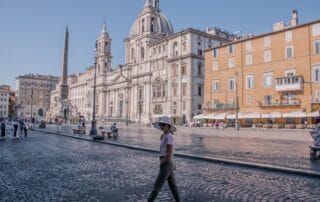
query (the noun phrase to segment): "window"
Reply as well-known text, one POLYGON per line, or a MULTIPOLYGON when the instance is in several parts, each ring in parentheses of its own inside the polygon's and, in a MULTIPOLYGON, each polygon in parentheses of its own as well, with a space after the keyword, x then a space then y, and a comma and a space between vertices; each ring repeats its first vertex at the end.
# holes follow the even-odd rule
POLYGON ((202 86, 198 86, 198 96, 202 96, 202 86))
POLYGON ((151 22, 150 26, 151 24, 150 28, 150 32, 152 33, 156 30, 154 30, 155 26, 155 19, 153 18, 151 18, 151 22))
POLYGON ((178 66, 177 65, 173 65, 172 68, 172 76, 177 76, 178 74, 177 75, 177 70, 178 66))
POLYGON ((202 104, 198 104, 198 110, 202 110, 202 104))
POLYGON ((263 76, 264 87, 272 87, 272 79, 273 75, 272 72, 267 72, 269 73, 264 73, 263 76))
POLYGON ((177 57, 178 55, 178 45, 176 41, 173 45, 173 57, 177 57))
POLYGON ((182 75, 186 75, 187 74, 186 69, 186 65, 184 64, 182 64, 181 69, 181 73, 182 75))
POLYGON ((251 51, 252 50, 252 46, 251 43, 252 45, 251 41, 246 41, 245 46, 247 51, 251 51))
POLYGON ((228 64, 229 68, 233 68, 235 66, 234 61, 234 57, 228 59, 228 64))
POLYGON ((220 85, 219 87, 219 85, 220 81, 218 80, 213 80, 212 83, 212 92, 219 92, 220 85))
POLYGON ((320 40, 316 40, 315 42, 314 40, 314 50, 315 54, 319 54, 320 52, 320 40))
POLYGON ((133 61, 134 57, 134 48, 131 48, 131 58, 133 61))
POLYGON ((246 57, 246 65, 252 65, 253 61, 252 60, 253 56, 252 58, 252 54, 247 54, 246 57))
POLYGON ((314 67, 313 65, 312 72, 313 82, 320 82, 320 65, 315 65, 314 67))
POLYGON ((320 23, 318 23, 313 25, 312 24, 313 36, 319 36, 320 34, 320 23))
POLYGON ((173 85, 172 88, 173 86, 173 96, 177 96, 177 85, 173 85))
POLYGON ((272 96, 271 95, 267 95, 265 96, 264 97, 264 105, 271 105, 272 101, 272 96))
POLYGON ((229 78, 228 83, 228 90, 230 91, 234 91, 236 88, 235 78, 229 78))
POLYGON ((286 77, 290 77, 295 76, 295 69, 288 69, 286 70, 285 71, 285 75, 286 77))
POLYGON ((159 79, 156 84, 156 96, 157 98, 161 98, 162 92, 161 86, 162 88, 161 82, 159 79))
POLYGON ((218 61, 213 61, 213 71, 217 71, 219 69, 219 65, 218 61))
POLYGON ((176 111, 178 110, 174 109, 173 110, 173 114, 176 114, 176 111))
POLYGON ((143 18, 141 23, 141 25, 142 23, 141 28, 143 34, 145 30, 145 26, 144 23, 145 25, 145 20, 143 18))
POLYGON ((186 101, 184 101, 183 100, 182 105, 183 110, 186 110, 186 101))
POLYGON ((141 60, 144 60, 145 56, 145 51, 144 47, 141 47, 141 60))
POLYGON ((266 50, 268 51, 264 51, 264 62, 270 62, 272 57, 271 52, 271 50, 266 50))
POLYGON ((270 47, 271 42, 270 37, 271 36, 267 36, 265 37, 264 38, 264 47, 270 47))
POLYGON ((216 57, 214 58, 218 57, 218 49, 213 49, 213 57, 216 57))
POLYGON ((247 96, 247 104, 250 105, 251 105, 253 101, 253 97, 251 96, 247 96))
POLYGON ((234 45, 230 45, 226 48, 228 49, 228 53, 230 54, 234 53, 235 49, 234 45))
POLYGON ((139 100, 143 100, 143 90, 144 89, 140 88, 138 90, 138 96, 139 100))
POLYGON ((198 55, 201 56, 202 56, 202 50, 200 49, 198 49, 198 55))
POLYGON ((186 96, 187 87, 187 83, 183 83, 182 86, 182 96, 186 96))
POLYGON ((152 86, 153 98, 157 97, 156 96, 156 86, 154 85, 152 86))
POLYGON ((202 74, 202 66, 199 62, 198 67, 198 76, 201 76, 202 74))
POLYGON ((289 31, 285 32, 285 40, 287 43, 292 41, 292 31, 289 31))
POLYGON ((186 46, 187 46, 186 42, 183 42, 182 47, 183 45, 183 51, 186 51, 186 46))
POLYGON ((246 78, 246 89, 253 89, 254 85, 254 76, 252 75, 247 75, 246 78))
POLYGON ((290 46, 286 47, 286 58, 292 58, 293 56, 293 46, 290 46))

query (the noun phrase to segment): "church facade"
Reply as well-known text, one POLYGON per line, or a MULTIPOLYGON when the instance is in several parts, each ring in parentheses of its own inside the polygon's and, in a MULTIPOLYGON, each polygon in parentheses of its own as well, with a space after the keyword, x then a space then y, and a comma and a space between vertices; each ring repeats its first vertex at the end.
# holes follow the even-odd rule
MULTIPOLYGON (((164 14, 160 11, 159 0, 147 0, 143 8, 140 12, 131 29, 128 37, 124 40, 125 46, 125 64, 120 65, 116 68, 111 68, 112 57, 111 46, 112 41, 104 25, 101 33, 96 42, 96 72, 97 78, 96 116, 99 121, 126 121, 138 123, 148 123, 163 115, 170 116, 175 124, 182 124, 191 121, 193 116, 202 112, 204 73, 204 50, 235 40, 234 35, 216 28, 201 31, 190 28, 175 33, 170 22, 164 14)), ((93 89, 94 67, 90 67, 85 72, 68 76, 68 82, 69 94, 68 99, 78 115, 84 116, 87 120, 91 120, 93 103, 93 89)), ((58 91, 52 91, 52 103, 57 95, 58 91)))

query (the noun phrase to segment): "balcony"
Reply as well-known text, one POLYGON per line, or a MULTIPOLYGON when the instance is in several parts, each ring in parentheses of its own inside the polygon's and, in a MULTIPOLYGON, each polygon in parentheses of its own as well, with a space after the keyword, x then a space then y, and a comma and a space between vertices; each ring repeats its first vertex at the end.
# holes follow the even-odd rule
POLYGON ((286 77, 276 78, 275 90, 278 91, 298 91, 303 90, 303 76, 289 76, 291 77, 286 77))
POLYGON ((270 103, 264 103, 258 102, 259 107, 291 107, 300 106, 301 104, 301 100, 296 98, 292 98, 294 99, 285 99, 278 101, 279 100, 268 102, 270 103))
POLYGON ((320 97, 312 97, 311 100, 311 104, 315 104, 320 103, 320 97))

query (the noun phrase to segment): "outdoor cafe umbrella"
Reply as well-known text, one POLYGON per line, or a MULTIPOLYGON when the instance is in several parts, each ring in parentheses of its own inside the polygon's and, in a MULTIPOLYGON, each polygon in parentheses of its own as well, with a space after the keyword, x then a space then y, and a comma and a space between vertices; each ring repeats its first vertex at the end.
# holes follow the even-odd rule
POLYGON ((228 114, 226 113, 222 113, 217 115, 214 117, 214 119, 219 120, 224 120, 228 114))
MULTIPOLYGON (((236 119, 236 114, 231 114, 226 116, 228 120, 229 119, 236 119)), ((244 115, 242 113, 238 113, 238 118, 241 119, 242 119, 244 115)))
POLYGON ((253 112, 255 113, 251 113, 249 114, 243 115, 243 118, 248 119, 257 119, 261 118, 261 114, 257 112, 253 112))
POLYGON ((194 115, 193 119, 202 119, 204 115, 203 114, 199 114, 195 116, 194 115))
POLYGON ((279 112, 273 112, 269 113, 261 114, 261 118, 281 118, 282 116, 283 115, 279 112))
POLYGON ((319 116, 319 112, 317 111, 313 112, 311 112, 307 114, 307 117, 318 117, 319 116))
POLYGON ((297 112, 284 113, 283 116, 285 118, 303 118, 307 116, 308 115, 304 112, 300 111, 295 111, 297 112))

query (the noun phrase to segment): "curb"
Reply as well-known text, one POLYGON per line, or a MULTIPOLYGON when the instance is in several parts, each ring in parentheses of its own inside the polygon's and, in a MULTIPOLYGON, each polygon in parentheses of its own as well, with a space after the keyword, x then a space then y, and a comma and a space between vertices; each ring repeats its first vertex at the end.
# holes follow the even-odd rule
MULTIPOLYGON (((278 172, 289 174, 300 175, 300 176, 320 178, 320 172, 310 171, 285 167, 278 166, 266 164, 254 163, 242 161, 224 159, 205 156, 199 156, 190 154, 176 153, 175 152, 175 156, 183 158, 198 160, 221 164, 231 165, 249 168, 278 172)), ((154 153, 158 153, 159 151, 154 149, 143 147, 125 144, 118 143, 107 141, 95 141, 89 138, 72 136, 73 135, 67 135, 60 133, 45 131, 38 130, 36 129, 31 129, 34 131, 57 135, 71 138, 75 139, 82 140, 104 144, 115 146, 117 146, 129 149, 149 152, 154 153)))

